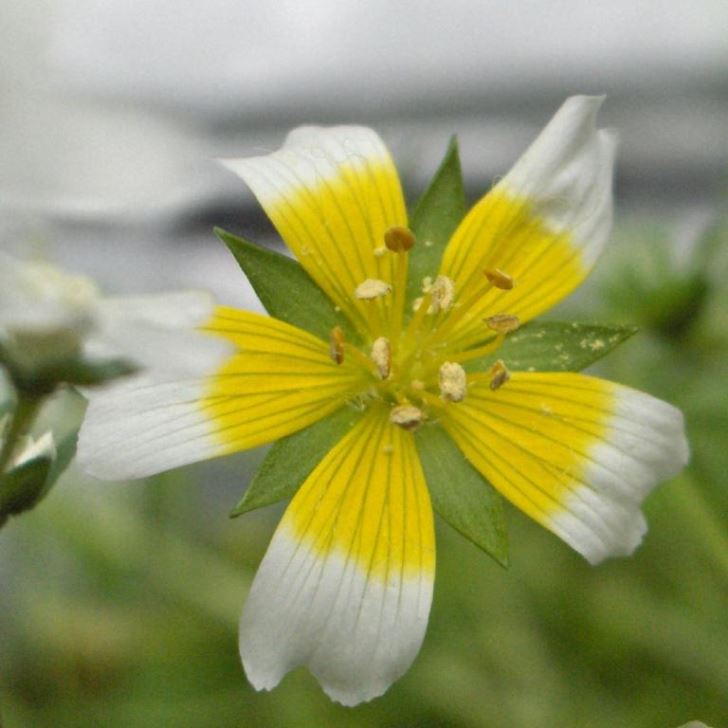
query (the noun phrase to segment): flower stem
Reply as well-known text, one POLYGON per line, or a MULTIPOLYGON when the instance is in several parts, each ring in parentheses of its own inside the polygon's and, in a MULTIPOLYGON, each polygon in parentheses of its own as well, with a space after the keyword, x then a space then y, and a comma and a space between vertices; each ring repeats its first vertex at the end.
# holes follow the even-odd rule
POLYGON ((12 458, 15 452, 21 437, 27 433, 37 414, 43 401, 43 397, 36 397, 20 394, 14 411, 11 416, 10 423, 6 434, 2 439, 2 446, 0 450, 0 475, 4 472, 6 467, 12 458))

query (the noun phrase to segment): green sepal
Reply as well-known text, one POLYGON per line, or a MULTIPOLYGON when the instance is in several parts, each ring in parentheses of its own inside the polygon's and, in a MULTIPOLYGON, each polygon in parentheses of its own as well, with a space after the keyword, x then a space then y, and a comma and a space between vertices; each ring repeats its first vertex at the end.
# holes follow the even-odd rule
POLYGON ((434 510, 452 527, 504 567, 509 565, 507 531, 502 498, 486 480, 474 469, 444 430, 436 425, 424 425, 415 434, 417 447, 430 494, 434 510))
POLYGON ((42 456, 29 461, 13 469, 0 478, 0 527, 4 524, 9 516, 17 515, 36 507, 47 494, 75 457, 78 435, 78 431, 74 431, 63 439, 57 447, 54 457, 42 456))
POLYGON ((127 361, 120 359, 112 359, 103 361, 73 360, 59 364, 49 374, 58 381, 78 386, 97 386, 122 377, 131 375, 139 371, 138 367, 127 361))
POLYGON ((58 361, 46 366, 30 371, 21 370, 9 364, 7 366, 10 378, 18 391, 29 397, 45 397, 51 395, 61 384, 70 384, 76 386, 98 386, 122 377, 137 373, 138 367, 122 359, 114 359, 95 361, 75 357, 58 361))
POLYGON ((236 517, 249 511, 291 498, 303 482, 321 460, 354 425, 361 417, 363 412, 350 406, 344 406, 335 412, 316 423, 273 444, 240 501, 230 514, 230 517, 236 517))
POLYGON ((51 456, 41 456, 24 463, 5 473, 0 479, 0 525, 4 524, 9 516, 16 515, 32 508, 37 504, 46 492, 46 484, 53 460, 51 456))
POLYGON ((275 251, 262 247, 216 227, 214 232, 232 253, 266 310, 271 316, 303 329, 327 341, 334 327, 340 326, 349 341, 357 342, 360 338, 344 315, 336 310, 334 304, 296 261, 275 251))
POLYGON ((416 244, 409 254, 409 265, 407 295, 407 311, 411 309, 410 303, 421 294, 421 282, 424 277, 437 275, 444 250, 453 233, 465 214, 467 208, 457 141, 457 137, 452 137, 444 158, 430 184, 417 203, 411 216, 410 225, 416 237, 416 244))
POLYGON ((637 328, 631 326, 544 321, 529 323, 506 337, 505 343, 492 354, 466 363, 464 367, 468 372, 488 371, 496 360, 502 359, 511 371, 535 371, 546 372, 579 371, 594 363, 637 332, 637 328))

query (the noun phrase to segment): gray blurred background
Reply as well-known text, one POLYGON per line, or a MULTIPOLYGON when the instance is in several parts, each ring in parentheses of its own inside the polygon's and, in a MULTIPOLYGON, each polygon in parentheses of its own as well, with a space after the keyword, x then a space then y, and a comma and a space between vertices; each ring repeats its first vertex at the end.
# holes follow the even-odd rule
POLYGON ((288 129, 300 123, 366 123, 378 129, 392 149, 411 200, 433 172, 451 133, 459 134, 469 194, 478 196, 511 164, 566 96, 576 93, 608 94, 601 123, 617 128, 622 138, 617 187, 620 216, 636 209, 660 214, 687 236, 717 206, 728 161, 728 3, 723 0, 613 0, 605 4, 570 0, 406 2, 195 0, 0 0, 0 246, 43 255, 98 277, 107 289, 118 293, 184 286, 206 286, 230 304, 250 304, 250 293, 210 230, 217 223, 265 240, 271 232, 245 186, 214 163, 216 156, 240 156, 276 149, 288 129))

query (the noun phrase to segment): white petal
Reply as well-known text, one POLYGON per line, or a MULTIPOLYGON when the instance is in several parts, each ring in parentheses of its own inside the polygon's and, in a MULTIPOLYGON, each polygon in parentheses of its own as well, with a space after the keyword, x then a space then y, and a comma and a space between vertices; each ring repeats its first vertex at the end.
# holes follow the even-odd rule
POLYGON ((682 415, 676 408, 651 396, 611 382, 576 373, 538 373, 514 372, 509 382, 494 392, 483 379, 473 384, 465 400, 449 410, 444 424, 469 460, 508 500, 553 532, 594 564, 609 556, 621 556, 633 553, 647 528, 640 508, 644 499, 659 482, 676 474, 686 463, 689 456, 682 415))
POLYGON ((610 556, 627 556, 635 551, 647 530, 647 524, 640 509, 643 501, 659 483, 679 473, 689 460, 689 448, 685 434, 683 414, 678 409, 647 394, 624 387, 615 387, 616 405, 605 440, 595 445, 590 452, 591 463, 583 479, 586 484, 577 488, 566 499, 563 512, 551 516, 550 528, 594 565, 610 556))
POLYGON ((143 296, 111 298, 105 300, 99 305, 98 332, 87 344, 87 354, 96 357, 119 357, 128 359, 143 367, 167 374, 194 376, 200 372, 215 369, 233 350, 230 344, 221 338, 194 330, 211 319, 215 308, 215 300, 211 294, 201 291, 185 291, 143 296))
POLYGON ((296 192, 308 188, 316 189, 324 180, 338 179, 341 174, 339 165, 348 164, 366 171, 366 166, 379 164, 390 166, 391 161, 387 148, 374 130, 359 126, 337 126, 333 127, 303 126, 290 131, 282 148, 268 156, 234 159, 220 159, 220 163, 242 178, 251 188, 264 206, 269 202, 277 202, 288 191, 296 192))
POLYGON ((90 474, 102 479, 130 479, 144 477, 167 469, 217 456, 225 453, 225 447, 214 433, 212 421, 204 415, 200 405, 205 395, 207 383, 204 379, 191 379, 184 381, 162 381, 149 375, 133 376, 101 390, 95 389, 84 392, 90 401, 79 436, 77 458, 81 467, 90 474))
POLYGON ((268 155, 244 159, 221 160, 225 166, 243 179, 253 192, 281 236, 306 271, 355 324, 366 330, 369 320, 367 304, 353 297, 353 292, 362 281, 373 278, 391 284, 393 277, 393 256, 380 256, 375 252, 382 247, 387 229, 407 225, 407 215, 397 171, 383 142, 373 130, 356 126, 302 127, 289 133, 283 147, 268 155))
POLYGON ((431 602, 434 573, 434 538, 432 510, 412 434, 390 423, 384 408, 363 418, 322 461, 303 484, 286 511, 257 574, 241 618, 240 649, 246 673, 256 689, 272 689, 289 670, 306 664, 329 696, 347 706, 380 696, 413 662, 424 636, 431 602))
POLYGON ((368 577, 357 565, 337 554, 323 557, 297 541, 291 533, 282 528, 276 533, 257 574, 242 615, 240 627, 240 650, 248 678, 256 689, 273 689, 288 671, 305 663, 330 697, 344 705, 351 706, 380 696, 408 669, 420 648, 428 621, 433 585, 431 576, 422 575, 418 578, 393 579, 389 584, 368 577))
POLYGON ((545 220, 553 231, 571 233, 573 243, 582 249, 582 262, 587 268, 591 267, 602 250, 610 234, 612 219, 612 180, 617 138, 613 131, 596 128, 596 115, 605 97, 573 96, 564 103, 549 123, 497 187, 526 198, 533 203, 535 214, 545 220))

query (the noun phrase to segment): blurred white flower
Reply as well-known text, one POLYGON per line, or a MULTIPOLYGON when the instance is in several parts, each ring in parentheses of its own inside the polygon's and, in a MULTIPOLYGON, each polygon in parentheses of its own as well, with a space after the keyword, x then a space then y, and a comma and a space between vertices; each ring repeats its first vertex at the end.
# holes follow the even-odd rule
POLYGON ((24 369, 39 367, 73 356, 80 350, 83 340, 93 327, 98 292, 93 282, 85 277, 70 275, 44 262, 21 262, 7 255, 0 255, 0 338, 14 364, 24 369))
POLYGON ((27 376, 69 360, 82 359, 94 362, 120 359, 142 368, 153 368, 178 374, 212 365, 229 351, 224 343, 196 329, 211 317, 215 304, 214 296, 202 291, 188 291, 130 297, 102 297, 93 281, 85 277, 67 273, 47 263, 21 261, 0 252, 0 341, 7 363, 27 376))

